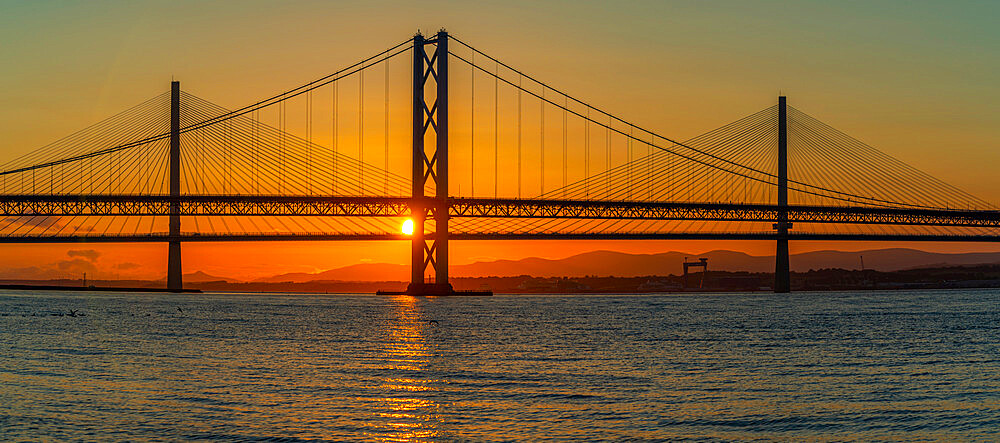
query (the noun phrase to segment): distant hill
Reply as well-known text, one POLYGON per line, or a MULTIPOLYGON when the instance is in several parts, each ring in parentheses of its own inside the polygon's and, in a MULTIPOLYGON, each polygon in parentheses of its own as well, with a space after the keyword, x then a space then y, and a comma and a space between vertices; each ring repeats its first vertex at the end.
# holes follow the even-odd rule
POLYGON ((199 271, 195 272, 183 274, 183 281, 192 283, 213 282, 223 281, 226 282, 235 282, 239 280, 228 278, 215 276, 199 271))
POLYGON ((278 283, 287 282, 300 283, 312 281, 400 281, 409 280, 410 270, 408 265, 377 263, 360 264, 337 268, 317 273, 288 273, 252 280, 261 283, 278 283))
MULTIPOLYGON (((500 260, 452 266, 450 274, 455 277, 506 276, 529 275, 539 277, 570 276, 609 276, 628 277, 681 274, 683 258, 709 258, 709 270, 773 272, 774 256, 753 256, 740 252, 719 250, 700 254, 673 252, 653 254, 632 254, 609 251, 594 251, 560 259, 527 258, 519 260, 500 260)), ((866 269, 892 271, 925 267, 1000 263, 1000 253, 959 253, 955 254, 935 253, 903 248, 893 248, 857 252, 819 251, 791 255, 791 269, 798 272, 827 268, 860 269, 862 255, 866 269)), ((290 273, 254 280, 266 283, 332 280, 345 281, 405 281, 409 279, 409 265, 373 263, 347 266, 317 273, 290 273)))

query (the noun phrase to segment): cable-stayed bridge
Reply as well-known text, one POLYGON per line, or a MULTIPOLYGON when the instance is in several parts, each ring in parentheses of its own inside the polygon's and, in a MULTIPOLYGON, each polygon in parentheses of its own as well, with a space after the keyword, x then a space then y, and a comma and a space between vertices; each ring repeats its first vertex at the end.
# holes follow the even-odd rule
POLYGON ((180 244, 186 242, 325 240, 409 240, 412 245, 411 294, 448 294, 448 242, 454 240, 514 239, 749 239, 777 241, 775 291, 789 291, 788 240, 1000 241, 1000 214, 994 206, 875 149, 786 104, 786 100, 690 140, 678 141, 641 127, 538 80, 442 31, 430 38, 419 35, 339 71, 238 109, 227 109, 181 90, 177 81, 169 91, 78 132, 0 165, 0 243, 168 242, 168 289, 182 289, 180 244))

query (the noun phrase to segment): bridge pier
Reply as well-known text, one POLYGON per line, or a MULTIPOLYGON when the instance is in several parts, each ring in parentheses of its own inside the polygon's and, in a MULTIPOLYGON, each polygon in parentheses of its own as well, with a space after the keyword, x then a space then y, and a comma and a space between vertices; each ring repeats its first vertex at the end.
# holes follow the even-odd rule
POLYGON ((787 116, 786 97, 779 95, 778 110, 778 181, 777 203, 779 207, 777 220, 773 227, 777 232, 777 240, 775 260, 775 270, 774 293, 787 293, 791 291, 790 280, 788 238, 788 232, 792 225, 788 222, 787 173, 787 116))
POLYGON ((172 292, 183 292, 183 287, 181 265, 181 258, 180 241, 168 241, 168 256, 167 289, 172 292))
POLYGON ((180 89, 178 81, 172 81, 171 87, 170 132, 169 165, 169 188, 170 196, 169 219, 167 289, 173 292, 181 292, 183 287, 181 261, 180 222, 180 209, 179 205, 180 193, 180 89))

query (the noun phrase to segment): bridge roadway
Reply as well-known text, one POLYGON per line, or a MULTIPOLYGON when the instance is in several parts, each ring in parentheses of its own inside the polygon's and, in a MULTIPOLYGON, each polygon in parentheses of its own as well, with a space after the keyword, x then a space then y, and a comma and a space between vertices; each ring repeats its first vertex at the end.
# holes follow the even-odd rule
MULTIPOLYGON (((910 208, 850 207, 756 204, 528 199, 449 198, 448 203, 450 218, 675 220, 737 222, 776 222, 781 212, 786 211, 790 222, 807 223, 994 228, 1000 226, 1000 211, 981 211, 910 208)), ((181 216, 252 216, 409 217, 414 203, 433 208, 440 202, 435 198, 385 197, 182 195, 176 198, 166 195, 2 195, 0 199, 0 217, 76 216, 169 216, 174 202, 181 216)), ((708 233, 550 233, 497 231, 493 232, 451 232, 448 237, 453 240, 542 239, 721 239, 772 240, 778 238, 775 232, 708 233)), ((184 233, 177 240, 210 242, 223 241, 357 240, 408 240, 408 235, 379 232, 339 234, 327 233, 248 233, 210 234, 184 233)), ((1000 231, 995 235, 881 234, 839 233, 807 233, 794 231, 787 237, 792 240, 979 241, 1000 241, 1000 231)), ((0 243, 124 242, 162 242, 171 239, 167 233, 132 234, 0 236, 0 243)), ((427 233, 426 238, 433 239, 434 233, 427 233)))

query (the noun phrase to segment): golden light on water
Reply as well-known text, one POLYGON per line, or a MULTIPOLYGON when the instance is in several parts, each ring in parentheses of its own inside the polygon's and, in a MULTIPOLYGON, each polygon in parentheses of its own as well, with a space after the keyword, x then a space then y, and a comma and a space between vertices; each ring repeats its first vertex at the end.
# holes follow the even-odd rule
MULTIPOLYGON (((366 434, 367 439, 389 442, 406 442, 435 440, 439 435, 438 427, 442 420, 441 405, 427 397, 433 395, 441 381, 431 377, 428 368, 434 353, 427 343, 425 329, 430 328, 424 313, 414 297, 398 296, 392 299, 394 306, 397 310, 386 325, 381 358, 372 361, 365 367, 384 372, 388 375, 367 388, 371 393, 361 398, 368 403, 372 418, 368 425, 373 429, 366 434)), ((411 228, 413 221, 407 220, 411 228)))
POLYGON ((414 231, 414 224, 412 220, 410 219, 406 219, 403 223, 401 229, 402 233, 406 235, 412 235, 414 231))

